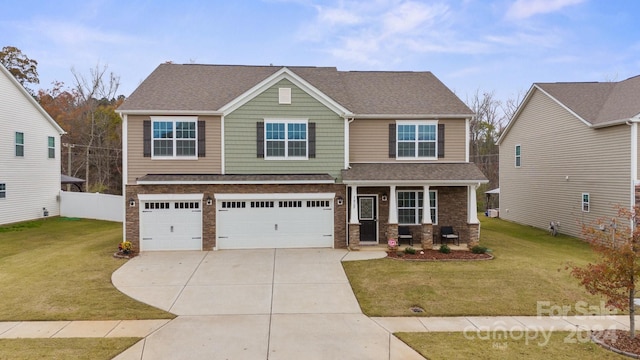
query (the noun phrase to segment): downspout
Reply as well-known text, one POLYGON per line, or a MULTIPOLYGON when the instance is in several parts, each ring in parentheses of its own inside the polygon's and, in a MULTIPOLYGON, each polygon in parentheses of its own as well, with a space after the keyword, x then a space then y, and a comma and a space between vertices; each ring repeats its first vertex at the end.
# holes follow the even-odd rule
MULTIPOLYGON (((345 121, 344 124, 344 169, 346 170, 350 168, 350 158, 349 154, 350 150, 350 140, 349 142, 350 134, 350 125, 355 119, 353 116, 349 118, 345 114, 343 117, 345 121)), ((346 229, 347 229, 345 236, 346 236, 346 243, 348 249, 349 247, 349 211, 345 211, 345 222, 347 225, 346 229)), ((351 206, 350 202, 351 198, 348 192, 348 188, 345 184, 345 195, 347 204, 344 204, 349 210, 351 206)))
MULTIPOLYGON (((630 202, 630 210, 634 209, 635 205, 635 188, 638 176, 638 123, 634 121, 628 121, 625 123, 631 127, 631 162, 630 166, 631 176, 630 180, 631 185, 630 202)), ((631 225, 632 230, 635 226, 632 220, 631 225)))
POLYGON ((225 175, 226 170, 225 167, 226 160, 225 159, 225 119, 224 115, 221 115, 220 129, 221 133, 221 139, 220 143, 221 149, 221 175, 225 175))
POLYGON ((473 118, 466 118, 465 121, 465 162, 469 163, 470 149, 470 120, 473 118))
POLYGON ((122 120, 122 187, 122 198, 123 216, 122 237, 122 241, 127 241, 126 232, 126 214, 128 202, 127 198, 126 187, 128 175, 128 119, 127 115, 120 113, 122 120))

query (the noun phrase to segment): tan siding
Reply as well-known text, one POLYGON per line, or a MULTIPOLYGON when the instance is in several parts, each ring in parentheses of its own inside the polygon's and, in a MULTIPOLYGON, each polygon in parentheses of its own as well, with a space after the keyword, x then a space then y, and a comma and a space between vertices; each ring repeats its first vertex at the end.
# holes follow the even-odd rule
POLYGON ((551 220, 560 221, 560 232, 574 236, 581 236, 581 224, 588 224, 599 218, 609 218, 615 215, 615 205, 628 206, 630 199, 630 126, 624 125, 599 129, 591 129, 541 92, 536 91, 533 95, 500 145, 500 216, 505 219, 541 228, 547 228, 551 220), (591 198, 591 211, 587 213, 581 210, 581 193, 589 193, 591 198), (515 168, 515 144, 521 144, 521 168, 515 168))
MULTIPOLYGON (((350 123, 350 162, 357 163, 386 162, 394 162, 397 160, 388 157, 389 129, 389 124, 394 124, 396 120, 368 120, 360 119, 350 123)), ((440 162, 464 162, 466 158, 465 153, 465 140, 466 136, 464 119, 455 119, 453 120, 439 120, 439 124, 445 124, 445 157, 437 160, 440 162)), ((404 162, 407 160, 401 160, 398 162, 404 162)))
POLYGON ((143 121, 151 119, 147 116, 128 116, 128 140, 127 144, 128 150, 128 171, 127 184, 135 184, 136 178, 149 174, 221 174, 221 121, 219 116, 201 116, 197 118, 206 122, 206 157, 195 160, 154 160, 149 157, 143 157, 143 121))

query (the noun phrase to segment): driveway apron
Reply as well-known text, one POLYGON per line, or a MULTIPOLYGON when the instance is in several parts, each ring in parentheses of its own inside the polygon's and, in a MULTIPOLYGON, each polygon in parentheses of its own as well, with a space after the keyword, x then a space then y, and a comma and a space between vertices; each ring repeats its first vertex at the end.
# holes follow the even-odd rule
POLYGON ((133 298, 173 313, 179 316, 122 354, 117 359, 303 359, 424 359, 374 321, 363 315, 340 263, 347 254, 346 250, 322 249, 261 249, 257 250, 225 250, 210 252, 154 252, 144 253, 128 262, 113 274, 112 281, 119 290, 133 298))

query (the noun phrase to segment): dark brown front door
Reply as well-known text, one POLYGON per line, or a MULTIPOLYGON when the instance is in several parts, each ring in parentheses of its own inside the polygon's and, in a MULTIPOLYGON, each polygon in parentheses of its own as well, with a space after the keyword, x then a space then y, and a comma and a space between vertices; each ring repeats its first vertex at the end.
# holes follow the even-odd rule
POLYGON ((360 242, 377 242, 377 205, 376 196, 358 196, 358 205, 360 228, 360 242))

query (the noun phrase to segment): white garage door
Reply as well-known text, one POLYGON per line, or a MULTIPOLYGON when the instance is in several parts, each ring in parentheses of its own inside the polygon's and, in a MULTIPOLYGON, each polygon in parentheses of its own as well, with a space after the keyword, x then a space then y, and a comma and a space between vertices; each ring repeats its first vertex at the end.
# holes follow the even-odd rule
POLYGON ((202 250, 202 205, 201 200, 141 200, 140 205, 140 251, 169 250, 202 250))
POLYGON ((217 245, 219 249, 270 248, 332 247, 334 243, 334 217, 333 194, 296 194, 283 199, 281 194, 263 195, 265 194, 239 195, 237 199, 232 195, 225 195, 223 200, 217 197, 217 216, 216 221, 217 245))

